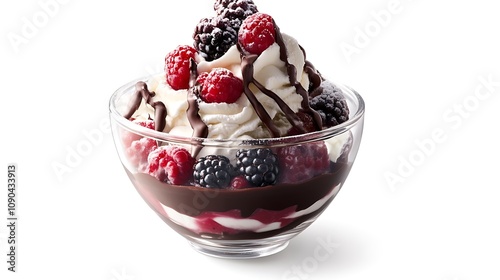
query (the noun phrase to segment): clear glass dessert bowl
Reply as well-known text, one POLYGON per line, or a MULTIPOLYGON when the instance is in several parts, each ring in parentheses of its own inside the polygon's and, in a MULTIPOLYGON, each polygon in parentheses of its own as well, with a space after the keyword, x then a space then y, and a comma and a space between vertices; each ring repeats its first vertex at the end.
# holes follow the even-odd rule
POLYGON ((362 136, 364 116, 364 101, 358 93, 347 86, 339 85, 349 106, 349 119, 342 124, 319 131, 294 136, 260 139, 212 139, 176 136, 144 127, 124 117, 118 106, 120 100, 133 94, 137 80, 120 87, 112 96, 109 105, 113 138, 121 162, 134 187, 154 212, 175 231, 187 239, 194 249, 208 255, 227 258, 251 258, 267 256, 283 250, 292 238, 312 224, 325 210, 343 186, 356 157, 362 136), (211 181, 217 172, 197 161, 201 158, 208 158, 208 155, 223 156, 230 161, 221 165, 234 167, 234 173, 229 187, 222 188, 204 187, 194 184, 194 176, 202 177, 212 173, 211 181), (144 144, 142 150, 163 150, 168 171, 177 174, 176 167, 168 167, 173 162, 188 165, 192 172, 180 184, 159 175, 155 176, 144 161, 151 161, 152 155, 159 156, 161 152, 140 155, 141 148, 131 150, 130 146, 133 141, 144 144), (271 168, 274 174, 266 175, 273 183, 269 185, 250 186, 241 182, 247 170, 251 173, 265 172, 271 168), (252 165, 257 161, 261 161, 261 165, 252 165))

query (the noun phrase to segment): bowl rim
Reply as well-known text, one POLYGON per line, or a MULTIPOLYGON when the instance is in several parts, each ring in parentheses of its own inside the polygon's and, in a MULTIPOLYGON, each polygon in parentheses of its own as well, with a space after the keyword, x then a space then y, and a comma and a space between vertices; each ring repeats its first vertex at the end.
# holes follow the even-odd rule
POLYGON ((331 138, 344 133, 350 130, 359 123, 363 122, 365 110, 365 102, 361 95, 354 89, 342 83, 333 83, 340 88, 345 97, 353 101, 357 108, 353 115, 346 122, 320 131, 316 131, 298 135, 290 136, 255 139, 234 139, 212 138, 189 137, 174 135, 167 132, 162 132, 146 128, 128 120, 119 113, 115 105, 118 98, 133 88, 134 88, 136 83, 142 81, 147 83, 150 78, 156 77, 149 75, 129 82, 118 88, 111 96, 109 100, 109 110, 111 121, 115 121, 122 127, 136 134, 156 140, 182 144, 199 144, 205 146, 218 146, 225 147, 237 145, 238 146, 253 146, 257 145, 268 146, 273 146, 281 144, 289 145, 291 143, 297 144, 323 140, 331 138))

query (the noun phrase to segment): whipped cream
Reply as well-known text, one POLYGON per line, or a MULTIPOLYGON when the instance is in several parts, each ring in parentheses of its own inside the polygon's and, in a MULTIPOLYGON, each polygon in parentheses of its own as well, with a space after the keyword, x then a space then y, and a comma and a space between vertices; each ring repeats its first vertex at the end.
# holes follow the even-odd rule
POLYGON ((352 141, 352 133, 350 132, 345 132, 336 136, 328 139, 324 141, 327 148, 330 159, 333 162, 337 162, 337 161, 340 157, 344 151, 345 145, 349 145, 349 142, 352 141))
MULTIPOLYGON (((239 139, 266 138, 271 137, 244 93, 236 102, 231 104, 223 103, 207 103, 199 100, 199 115, 208 128, 208 138, 223 139, 239 139)), ((254 78, 268 89, 274 92, 280 98, 296 113, 301 107, 302 96, 296 92, 296 88, 290 84, 289 78, 284 62, 280 60, 280 46, 276 42, 264 51, 254 63, 254 78)), ((164 132, 179 136, 190 137, 193 131, 186 114, 188 106, 187 99, 188 90, 173 90, 165 80, 165 76, 161 74, 149 80, 148 85, 149 90, 155 92, 155 96, 152 98, 153 102, 161 101, 165 104, 167 111, 166 126, 164 132)), ((232 46, 220 59, 209 62, 198 56, 198 73, 208 72, 215 68, 220 67, 228 69, 236 76, 242 79, 241 66, 241 55, 236 46, 232 46)), ((309 87, 309 77, 304 70, 305 56, 298 43, 293 37, 283 34, 283 39, 288 51, 288 62, 294 65, 297 70, 297 79, 305 89, 309 87)), ((291 126, 277 105, 276 102, 252 85, 251 90, 273 120, 283 135, 291 126)), ((143 101, 133 117, 140 120, 154 117, 154 109, 143 101)))

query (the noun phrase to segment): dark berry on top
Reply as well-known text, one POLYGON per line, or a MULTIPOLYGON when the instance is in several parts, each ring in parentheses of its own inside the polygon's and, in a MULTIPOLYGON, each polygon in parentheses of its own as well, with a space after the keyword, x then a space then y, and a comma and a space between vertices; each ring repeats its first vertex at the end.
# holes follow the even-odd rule
POLYGON ((243 21, 249 16, 258 12, 257 7, 252 0, 216 0, 214 5, 214 9, 219 17, 228 18, 232 27, 237 31, 238 31, 243 21))
POLYGON ((236 154, 237 160, 236 164, 239 172, 244 175, 245 179, 253 186, 259 187, 276 184, 279 172, 278 161, 277 157, 270 149, 264 148, 260 148, 258 149, 252 149, 246 150, 244 149, 238 150, 236 154))
POLYGON ((311 93, 310 103, 310 107, 315 110, 321 115, 323 123, 323 127, 331 127, 343 123, 349 119, 349 109, 345 98, 342 93, 341 89, 340 89, 330 82, 326 80, 322 82, 320 87, 315 90, 311 93))
POLYGON ((209 156, 202 157, 197 160, 194 166, 194 170, 193 175, 195 184, 202 187, 209 188, 213 188, 222 189, 227 188, 230 184, 234 174, 234 168, 227 157, 220 155, 207 155, 209 156))
POLYGON ((231 25, 229 19, 220 17, 216 17, 212 18, 203 18, 197 25, 193 34, 194 43, 194 47, 205 60, 210 61, 217 59, 224 55, 230 47, 237 43, 238 33, 231 25))

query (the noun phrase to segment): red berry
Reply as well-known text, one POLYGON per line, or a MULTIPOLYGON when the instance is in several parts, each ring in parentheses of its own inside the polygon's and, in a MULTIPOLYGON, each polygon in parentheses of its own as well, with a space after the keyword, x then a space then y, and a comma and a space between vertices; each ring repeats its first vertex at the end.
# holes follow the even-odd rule
POLYGON ((183 148, 172 146, 161 146, 149 154, 148 161, 148 173, 163 182, 176 185, 187 184, 191 179, 193 171, 193 167, 195 160, 187 150, 183 148))
MULTIPOLYGON (((148 164, 147 160, 149 153, 157 147, 157 144, 155 140, 143 137, 133 132, 127 130, 123 130, 122 139, 126 155, 130 163, 140 172, 145 172, 148 164)), ((145 120, 143 121, 131 120, 135 123, 144 127, 154 130, 154 121, 150 120, 145 120)))
POLYGON ((279 181, 285 183, 289 183, 303 181, 324 173, 328 171, 330 167, 330 161, 327 148, 324 142, 320 141, 321 142, 316 142, 293 146, 281 147, 278 152, 278 158, 280 166, 280 177, 279 181))
POLYGON ((144 137, 138 140, 132 141, 129 147, 125 151, 128 159, 131 164, 136 167, 139 172, 146 172, 148 165, 148 156, 151 152, 157 148, 157 143, 154 139, 144 137))
MULTIPOLYGON (((297 111, 297 115, 302 122, 302 127, 305 131, 306 133, 316 131, 315 124, 314 124, 312 116, 302 111, 297 111)), ((300 130, 295 127, 291 127, 288 132, 286 136, 290 136, 302 134, 300 130)))
POLYGON ((137 120, 133 121, 137 124, 138 124, 142 126, 153 130, 155 129, 154 122, 153 120, 146 120, 140 121, 137 120))
POLYGON ((199 74, 196 81, 196 84, 201 85, 205 82, 206 78, 208 75, 208 73, 206 72, 202 72, 204 73, 199 74))
POLYGON ((247 17, 243 22, 239 31, 238 38, 239 44, 247 51, 252 54, 260 54, 274 43, 276 34, 274 23, 272 17, 266 14, 262 13, 257 13, 247 17))
POLYGON ((207 76, 200 79, 204 79, 201 91, 200 96, 202 100, 208 103, 233 103, 237 101, 241 95, 243 91, 243 84, 242 80, 237 77, 230 71, 226 69, 222 68, 214 68, 207 76))
POLYGON ((165 61, 165 65, 166 79, 168 83, 174 90, 185 89, 189 89, 190 71, 190 60, 191 58, 195 59, 197 52, 193 47, 185 45, 181 45, 174 50, 167 54, 165 61))
POLYGON ((223 226, 215 221, 214 219, 220 217, 227 217, 237 219, 241 217, 241 214, 239 210, 234 209, 226 212, 221 213, 209 212, 205 212, 200 215, 196 217, 196 223, 199 229, 199 233, 211 233, 220 235, 225 234, 235 234, 239 232, 237 229, 234 229, 223 226))
POLYGON ((252 187, 248 180, 246 180, 244 175, 239 175, 241 176, 234 177, 231 181, 229 187, 229 189, 243 189, 252 187))
MULTIPOLYGON (((139 135, 127 130, 123 130, 122 136, 122 140, 125 147, 129 147, 133 141, 139 140, 143 137, 139 135)), ((153 130, 155 129, 154 122, 153 120, 146 120, 140 121, 136 120, 132 120, 134 123, 153 130)))

